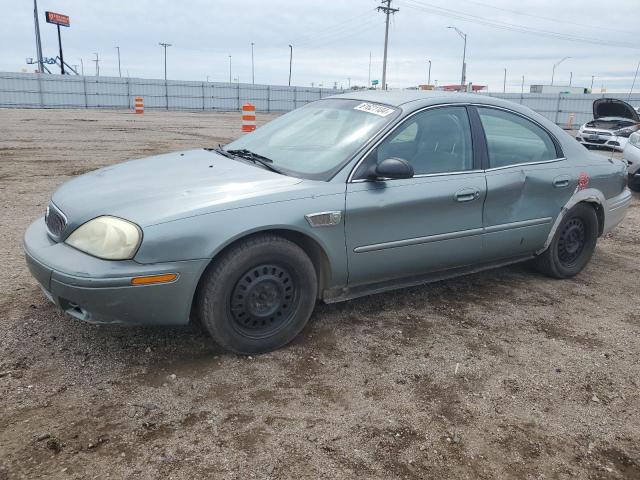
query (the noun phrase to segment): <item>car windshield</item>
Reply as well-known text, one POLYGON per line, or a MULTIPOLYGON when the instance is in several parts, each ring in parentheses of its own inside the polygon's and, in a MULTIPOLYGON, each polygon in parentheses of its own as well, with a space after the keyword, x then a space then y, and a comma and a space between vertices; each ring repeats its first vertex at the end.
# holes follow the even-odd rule
POLYGON ((272 165, 284 173, 311 179, 328 179, 363 145, 393 119, 397 116, 399 110, 385 105, 354 100, 338 99, 328 99, 314 102, 279 117, 253 132, 242 137, 224 147, 228 151, 245 150, 272 160, 272 165))

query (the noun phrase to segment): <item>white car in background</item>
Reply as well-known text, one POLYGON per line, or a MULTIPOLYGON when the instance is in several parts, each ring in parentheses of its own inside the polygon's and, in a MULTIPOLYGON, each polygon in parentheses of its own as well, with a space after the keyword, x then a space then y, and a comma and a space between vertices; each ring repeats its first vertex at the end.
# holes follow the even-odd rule
POLYGON ((576 136, 577 140, 588 148, 603 148, 623 151, 631 134, 640 130, 640 115, 636 109, 624 101, 611 98, 603 98, 593 101, 593 108, 594 120, 583 125, 576 136))
POLYGON ((629 181, 628 182, 630 189, 634 191, 640 191, 640 132, 636 132, 631 135, 627 144, 624 149, 623 158, 628 166, 629 181))

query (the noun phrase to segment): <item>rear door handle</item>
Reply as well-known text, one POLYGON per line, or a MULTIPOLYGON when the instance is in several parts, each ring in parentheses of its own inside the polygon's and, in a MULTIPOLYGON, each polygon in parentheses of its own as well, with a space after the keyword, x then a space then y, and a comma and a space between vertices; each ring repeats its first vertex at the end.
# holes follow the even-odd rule
POLYGON ((470 188, 466 188, 459 191, 454 195, 455 200, 459 202, 467 202, 472 201, 478 198, 480 194, 479 190, 470 188))
POLYGON ((557 188, 563 188, 568 186, 570 181, 570 177, 567 175, 561 175, 563 176, 556 177, 553 181, 553 186, 557 188))

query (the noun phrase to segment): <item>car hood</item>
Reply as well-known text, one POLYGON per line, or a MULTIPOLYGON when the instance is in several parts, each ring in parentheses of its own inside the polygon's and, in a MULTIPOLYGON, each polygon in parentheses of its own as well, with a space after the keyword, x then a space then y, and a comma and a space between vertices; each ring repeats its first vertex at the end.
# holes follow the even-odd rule
POLYGON ((266 194, 289 189, 302 182, 300 179, 278 174, 244 161, 231 159, 208 150, 193 150, 167 154, 131 161, 100 169, 75 178, 62 186, 53 194, 52 201, 66 216, 70 227, 74 228, 91 219, 101 215, 111 215, 133 221, 142 227, 198 214, 207 213, 243 205, 259 203, 266 194))
POLYGON ((601 98, 603 99, 598 99, 593 102, 593 111, 594 119, 597 119, 605 117, 613 117, 630 119, 636 122, 640 122, 640 117, 637 111, 630 105, 622 100, 610 98, 601 98))

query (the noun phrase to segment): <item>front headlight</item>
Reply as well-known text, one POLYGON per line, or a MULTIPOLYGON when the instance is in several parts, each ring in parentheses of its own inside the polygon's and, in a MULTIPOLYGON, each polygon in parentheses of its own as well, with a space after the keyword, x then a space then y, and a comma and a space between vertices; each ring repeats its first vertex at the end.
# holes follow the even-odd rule
POLYGON ((635 132, 637 133, 633 133, 629 138, 629 142, 633 145, 639 148, 640 148, 640 132, 635 132))
POLYGON ((631 128, 625 128, 614 132, 614 135, 627 138, 631 136, 630 135, 634 133, 635 129, 631 128))
POLYGON ((65 240, 66 244, 91 255, 104 259, 113 260, 120 260, 131 259, 139 247, 142 237, 140 227, 130 222, 119 218, 108 216, 101 216, 87 222, 79 227, 65 240))

